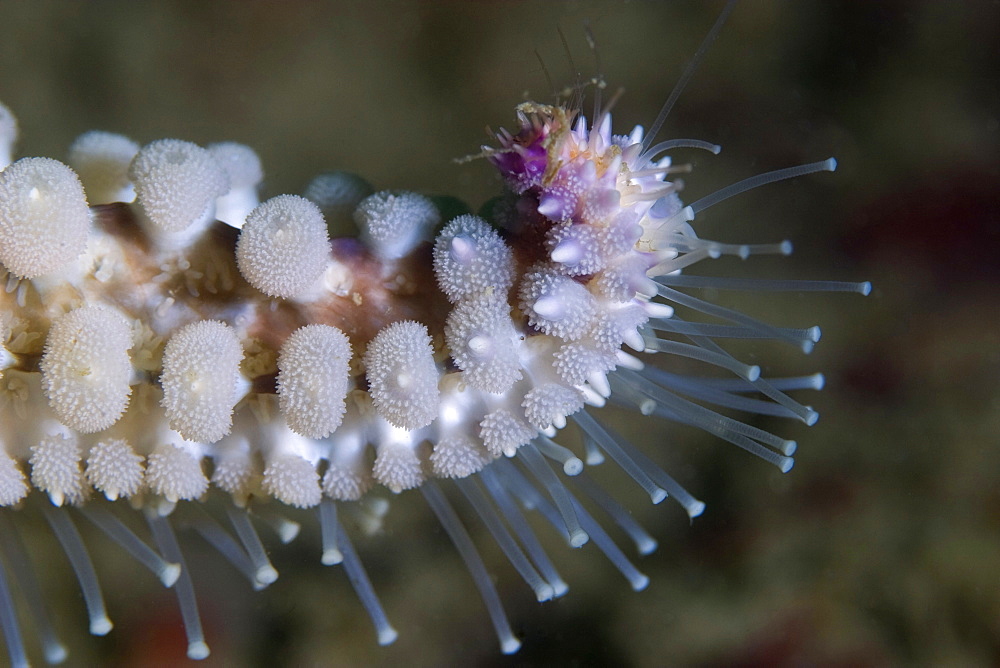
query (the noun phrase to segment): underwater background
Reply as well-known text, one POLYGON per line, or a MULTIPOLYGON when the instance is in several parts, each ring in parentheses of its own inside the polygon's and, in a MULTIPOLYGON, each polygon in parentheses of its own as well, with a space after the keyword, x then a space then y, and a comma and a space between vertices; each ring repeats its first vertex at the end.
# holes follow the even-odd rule
MULTIPOLYGON (((550 554, 571 586, 568 596, 539 606, 483 530, 475 533, 524 648, 514 657, 501 657, 484 608, 457 554, 416 491, 394 497, 382 531, 366 539, 351 531, 400 639, 382 649, 341 569, 321 567, 318 532, 308 525, 296 543, 271 550, 280 581, 259 595, 195 536, 184 541, 213 655, 201 665, 824 665, 996 665, 1000 658, 1000 113, 1000 8, 995 2, 746 2, 738 5, 660 133, 721 143, 720 156, 688 151, 674 159, 694 164, 682 197, 688 202, 754 173, 836 156, 839 169, 752 191, 711 209, 695 223, 700 235, 730 242, 795 241, 791 258, 721 259, 705 268, 721 275, 873 281, 872 296, 718 293, 718 301, 783 326, 821 325, 824 338, 809 357, 779 345, 731 348, 770 376, 824 372, 826 389, 800 398, 822 414, 814 427, 759 418, 753 423, 800 442, 796 466, 788 475, 699 430, 611 409, 600 412, 709 506, 694 523, 670 500, 657 508, 618 471, 605 471, 617 494, 660 542, 660 550, 636 563, 653 581, 638 595, 590 545, 576 552, 550 541, 550 554)), ((558 89, 601 73, 610 93, 625 88, 613 114, 617 133, 650 123, 720 11, 722 2, 581 2, 17 2, 0 0, 0 100, 17 115, 22 133, 16 154, 64 158, 71 140, 90 128, 123 133, 142 144, 161 137, 247 143, 262 157, 265 196, 300 191, 319 170, 350 169, 376 186, 460 197, 475 210, 502 186, 486 160, 456 163, 488 140, 483 127, 512 127, 518 102, 553 100, 546 73, 558 89), (584 36, 588 25, 598 44, 599 68, 584 36)), ((116 628, 105 638, 88 637, 76 581, 40 518, 36 526, 21 521, 74 664, 177 665, 185 647, 174 595, 83 524, 116 628)))

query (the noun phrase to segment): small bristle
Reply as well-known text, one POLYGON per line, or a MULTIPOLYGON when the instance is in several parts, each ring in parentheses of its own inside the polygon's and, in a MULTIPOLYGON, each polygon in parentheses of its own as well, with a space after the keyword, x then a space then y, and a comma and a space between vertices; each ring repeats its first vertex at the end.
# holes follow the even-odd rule
POLYGON ((581 284, 571 278, 547 269, 540 269, 524 275, 519 292, 520 307, 528 317, 530 325, 547 334, 568 340, 580 339, 593 324, 596 313, 596 305, 593 295, 581 284))
POLYGON ((433 447, 429 460, 435 475, 442 478, 465 478, 483 468, 492 459, 481 443, 477 443, 473 438, 463 435, 453 435, 441 438, 433 447))
POLYGON ((75 172, 64 164, 50 158, 24 158, 0 171, 0 261, 7 270, 18 276, 32 278, 51 273, 66 267, 85 250, 91 221, 91 215, 83 188, 75 172))
POLYGON ((37 488, 47 493, 54 506, 61 506, 65 503, 79 504, 84 501, 90 490, 84 478, 80 463, 82 452, 76 435, 56 434, 42 438, 40 442, 32 447, 30 461, 32 469, 31 476, 32 484, 37 488))
POLYGON ((149 456, 145 479, 151 491, 163 497, 169 502, 196 499, 203 495, 207 489, 208 481, 203 472, 200 461, 187 450, 176 444, 169 443, 157 447, 149 456))
POLYGON ((504 409, 499 409, 486 415, 480 424, 480 435, 487 449, 495 457, 502 455, 513 457, 518 448, 530 442, 535 436, 537 431, 511 412, 504 409))
POLYGON ((318 474, 314 465, 305 459, 295 454, 283 454, 272 458, 264 469, 263 486, 265 491, 287 505, 302 508, 312 507, 320 503, 321 493, 318 474))
POLYGON ((470 386, 495 394, 502 394, 523 376, 515 342, 518 336, 509 313, 510 309, 503 293, 487 293, 459 302, 450 314, 445 325, 445 337, 450 352, 457 366, 464 372, 463 378, 470 386))
POLYGON ((346 335, 338 329, 327 325, 316 324, 303 327, 292 333, 282 346, 277 363, 278 367, 277 387, 280 408, 292 430, 309 438, 325 438, 341 424, 346 406, 345 399, 350 383, 349 365, 351 357, 351 347, 346 335))
POLYGON ((558 429, 566 425, 566 417, 574 413, 583 407, 583 398, 580 392, 576 389, 555 383, 548 383, 534 388, 526 394, 522 403, 527 421, 537 429, 543 430, 555 425, 558 429))
POLYGON ((377 450, 377 455, 372 469, 372 473, 375 479, 394 493, 400 493, 401 491, 418 487, 425 481, 423 467, 419 458, 412 448, 402 445, 390 443, 380 446, 377 450))
POLYGON ((395 260, 411 252, 418 244, 429 239, 434 227, 440 222, 440 215, 430 198, 415 193, 382 191, 369 196, 360 202, 354 213, 354 218, 358 226, 362 240, 372 253, 384 260, 395 260))
POLYGON ((488 291, 504 296, 513 283, 514 275, 514 264, 511 250, 495 230, 479 216, 466 215, 455 218, 444 227, 434 243, 434 268, 438 283, 442 291, 453 302, 474 297, 488 291))
POLYGON ((163 353, 163 371, 160 381, 163 388, 162 402, 171 426, 187 439, 207 443, 216 442, 231 430, 233 409, 239 398, 240 363, 243 357, 243 349, 235 332, 230 326, 218 321, 199 321, 186 326, 175 333, 167 343, 163 353))
POLYGON ((229 186, 228 178, 224 169, 208 151, 190 142, 173 139, 162 139, 144 146, 134 158, 127 174, 134 185, 138 200, 146 214, 156 227, 168 233, 176 233, 213 218, 215 199, 227 193, 229 186))
POLYGON ((307 199, 293 195, 281 195, 266 201, 251 211, 242 227, 236 249, 236 255, 239 271, 250 284, 271 297, 294 298, 309 290, 319 279, 326 267, 329 251, 326 223, 318 207, 307 199))
POLYGON ((130 383, 133 371, 128 352, 132 345, 132 330, 125 318, 117 310, 104 306, 92 305, 72 310, 56 319, 51 327, 40 364, 42 375, 42 385, 51 405, 63 424, 83 433, 93 433, 106 429, 115 423, 125 411, 131 391, 130 383))
POLYGON ((382 329, 369 345, 364 358, 370 391, 374 405, 379 414, 392 424, 404 429, 413 430, 430 424, 437 415, 440 398, 438 387, 439 375, 434 361, 430 335, 425 326, 410 320, 391 324, 382 329))
POLYGON ((144 458, 134 452, 128 442, 122 439, 112 439, 98 442, 91 449, 87 457, 86 478, 98 491, 103 492, 111 502, 121 497, 130 498, 139 491, 144 481, 144 458))
POLYGON ((25 475, 18 465, 17 461, 4 452, 0 452, 0 507, 14 505, 26 496, 29 490, 25 475))

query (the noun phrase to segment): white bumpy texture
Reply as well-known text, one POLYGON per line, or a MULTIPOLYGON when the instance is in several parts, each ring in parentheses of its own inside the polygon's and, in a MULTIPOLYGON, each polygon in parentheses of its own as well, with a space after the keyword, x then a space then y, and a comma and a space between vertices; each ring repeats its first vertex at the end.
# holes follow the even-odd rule
POLYGON ((157 447, 148 457, 148 467, 146 473, 146 481, 151 491, 163 497, 168 501, 173 503, 179 500, 191 500, 201 497, 207 489, 208 481, 203 472, 199 459, 181 446, 169 443, 157 447))
POLYGON ((420 243, 429 239, 434 227, 440 222, 440 215, 431 199, 416 193, 382 191, 369 196, 361 201, 354 213, 354 218, 359 228, 361 239, 372 253, 384 260, 396 260, 406 255, 420 243))
POLYGON ((295 454, 282 454, 273 458, 265 468, 263 484, 265 491, 284 503, 301 508, 306 508, 318 505, 321 499, 321 492, 318 474, 314 465, 302 457, 295 454))
POLYGON ((60 507, 65 501, 77 506, 87 499, 90 488, 86 483, 80 466, 81 452, 79 444, 75 436, 63 434, 44 436, 36 445, 32 446, 30 461, 32 468, 31 479, 34 486, 48 494, 53 504, 60 507))
POLYGON ((228 178, 224 169, 209 152, 193 143, 174 139, 161 139, 153 142, 142 148, 129 167, 129 176, 133 183, 140 203, 147 216, 157 227, 166 232, 181 232, 213 211, 216 198, 226 194, 229 189, 228 178))
POLYGON ((50 158, 23 158, 0 172, 0 262, 12 273, 23 278, 33 278, 61 270, 85 251, 90 226, 91 216, 84 190, 75 172, 66 165, 50 158))
POLYGON ((251 489, 251 483, 255 473, 259 473, 250 457, 249 448, 239 449, 234 452, 218 451, 213 459, 214 465, 211 482, 220 489, 230 494, 239 505, 245 505, 251 489))
POLYGON ((233 329, 220 321, 199 321, 188 325, 177 331, 168 342, 163 352, 163 372, 160 379, 163 390, 162 405, 165 409, 171 428, 177 431, 186 439, 203 443, 213 443, 230 432, 233 409, 239 398, 240 365, 243 355, 240 341, 233 329))
POLYGON ((596 313, 595 299, 585 286, 568 276, 562 275, 554 269, 540 267, 526 274, 522 280, 519 293, 521 308, 528 317, 530 325, 544 333, 567 340, 580 339, 593 324, 596 313))
POLYGON ((505 409, 497 409, 484 417, 480 424, 480 435, 488 452, 496 458, 502 454, 508 457, 513 457, 519 447, 528 443, 537 435, 537 431, 511 412, 505 409))
POLYGON ((583 398, 577 390, 555 383, 547 383, 534 388, 526 394, 522 406, 525 411, 525 416, 529 423, 538 429, 542 430, 554 426, 561 429, 566 424, 565 417, 575 412, 583 407, 583 398))
POLYGON ((365 362, 370 393, 377 412, 392 424, 403 429, 414 430, 428 425, 437 417, 440 398, 438 386, 439 376, 433 357, 431 338, 425 326, 414 321, 401 321, 389 325, 382 329, 371 342, 365 355, 365 362))
POLYGON ((323 274, 329 255, 329 243, 326 224, 318 207, 307 199, 293 195, 281 195, 268 200, 250 212, 242 228, 236 250, 239 271, 249 283, 269 296, 285 298, 296 297, 309 289, 323 274))
POLYGON ((4 452, 0 451, 0 507, 5 507, 15 504, 27 495, 29 488, 25 476, 14 459, 4 452))
POLYGON ((435 445, 429 458, 434 475, 438 477, 459 479, 467 477, 483 469, 492 459, 481 443, 463 434, 456 434, 441 438, 435 445))
POLYGON ((144 482, 144 458, 134 452, 128 442, 122 439, 108 439, 99 442, 90 449, 85 474, 88 481, 98 490, 104 493, 108 500, 113 501, 120 497, 129 498, 138 492, 144 482))
POLYGON ((408 446, 392 443, 378 447, 372 473, 376 480, 395 493, 418 487, 424 482, 425 478, 422 464, 416 452, 408 446))
POLYGON ((346 335, 338 329, 327 325, 317 324, 302 327, 291 334, 282 346, 278 361, 277 389, 279 397, 279 406, 290 428, 298 434, 311 438, 326 438, 342 423, 345 408, 345 397, 350 385, 349 365, 351 357, 351 347, 346 335))
POLYGON ((509 313, 509 306, 503 294, 485 293, 477 297, 460 302, 450 313, 445 326, 445 337, 450 352, 457 366, 464 372, 463 379, 472 387, 495 394, 502 394, 511 388, 522 376, 515 340, 518 336, 509 313))
POLYGON ((514 282, 514 264, 511 250, 497 232, 481 217, 470 215, 463 215, 454 219, 446 225, 436 239, 433 256, 434 268, 440 288, 452 302, 470 298, 490 289, 504 296, 514 282))
POLYGON ((84 433, 94 433, 111 427, 124 412, 129 400, 132 369, 128 353, 132 345, 132 329, 122 314, 113 308, 99 305, 91 305, 72 310, 55 320, 50 330, 40 364, 42 375, 42 385, 51 406, 63 424, 84 433))

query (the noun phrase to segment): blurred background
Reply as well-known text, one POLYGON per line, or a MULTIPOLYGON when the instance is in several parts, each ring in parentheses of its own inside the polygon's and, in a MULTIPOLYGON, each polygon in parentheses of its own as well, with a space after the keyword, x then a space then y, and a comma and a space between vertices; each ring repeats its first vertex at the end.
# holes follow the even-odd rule
MULTIPOLYGON (((416 492, 397 496, 381 533, 368 537, 350 527, 400 640, 382 649, 341 570, 322 567, 311 514, 297 517, 308 526, 297 543, 271 552, 283 578, 259 595, 194 537, 184 537, 213 654, 203 665, 897 665, 901 664, 996 665, 1000 662, 1000 333, 1000 141, 1000 8, 995 2, 798 2, 740 3, 676 106, 661 136, 706 139, 723 145, 720 156, 680 150, 674 159, 694 165, 684 195, 687 202, 755 173, 836 156, 840 169, 759 189, 706 211, 697 224, 700 235, 730 242, 795 241, 794 256, 716 262, 697 271, 756 277, 872 280, 873 295, 713 295, 719 302, 786 326, 822 325, 823 340, 809 357, 787 347, 734 348, 770 376, 825 372, 826 390, 800 397, 823 415, 813 428, 761 419, 752 422, 800 442, 797 465, 785 476, 734 447, 693 429, 609 411, 601 412, 709 506, 693 524, 670 500, 655 508, 616 471, 597 471, 660 541, 660 551, 637 562, 653 583, 636 594, 591 545, 575 552, 550 540, 550 553, 572 587, 566 598, 540 606, 481 530, 478 540, 524 648, 514 657, 501 657, 484 608, 457 555, 416 492)), ((722 8, 719 2, 170 2, 16 2, 0 0, 0 98, 18 117, 22 131, 18 154, 63 158, 72 139, 89 129, 116 130, 142 143, 163 137, 248 143, 259 152, 266 170, 265 196, 298 191, 324 168, 353 170, 377 186, 456 196, 476 208, 501 188, 486 162, 455 163, 490 140, 483 127, 514 126, 513 106, 527 99, 552 101, 552 90, 598 74, 623 95, 613 112, 618 133, 651 121, 722 8), (596 58, 584 36, 588 26, 597 41, 596 58)), ((77 666, 102 661, 119 665, 176 664, 185 652, 174 596, 88 531, 116 629, 106 639, 86 638, 82 601, 65 561, 42 526, 17 518, 32 543, 77 666)))

